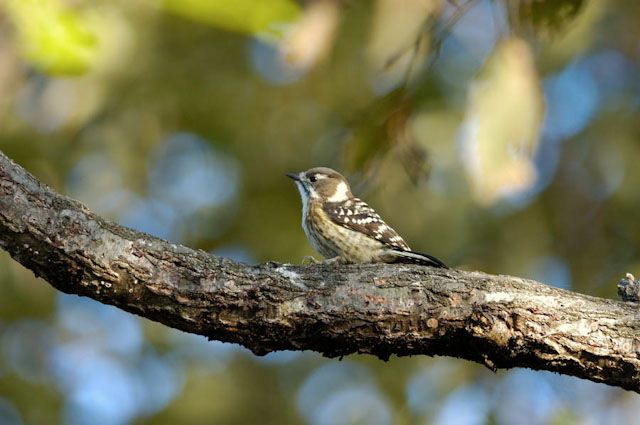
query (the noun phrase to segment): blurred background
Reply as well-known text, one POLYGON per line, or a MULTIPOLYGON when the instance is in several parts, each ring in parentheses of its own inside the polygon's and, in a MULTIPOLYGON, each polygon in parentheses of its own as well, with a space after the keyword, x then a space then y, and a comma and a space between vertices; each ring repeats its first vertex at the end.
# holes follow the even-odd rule
MULTIPOLYGON (((434 0, 316 1, 272 0, 0 0, 0 149, 46 183, 114 221, 174 242, 253 264, 269 260, 297 264, 312 252, 300 227, 300 200, 294 185, 282 174, 324 164, 342 171, 366 200, 418 250, 430 252, 454 267, 526 277, 595 296, 615 298, 616 284, 626 271, 639 272, 640 150, 640 10, 634 0, 434 0)), ((2 253, 0 257, 0 424, 461 424, 571 424, 634 423, 640 413, 639 395, 552 373, 515 370, 492 373, 477 364, 449 358, 393 358, 387 363, 363 355, 328 361, 313 353, 281 352, 258 358, 242 348, 182 333, 86 299, 60 294, 2 253)))

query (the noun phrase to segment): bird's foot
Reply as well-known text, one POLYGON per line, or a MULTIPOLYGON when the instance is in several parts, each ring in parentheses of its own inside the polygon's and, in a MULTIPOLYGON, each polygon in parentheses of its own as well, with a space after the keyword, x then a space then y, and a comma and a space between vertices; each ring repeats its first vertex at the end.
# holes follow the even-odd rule
POLYGON ((304 256, 302 260, 302 265, 310 265, 323 263, 312 256, 304 256))
POLYGON ((312 256, 305 256, 302 261, 302 265, 316 265, 314 264, 332 265, 345 264, 348 262, 342 257, 338 256, 322 260, 321 262, 312 256))
POLYGON ((343 257, 337 256, 336 257, 325 259, 322 263, 326 265, 332 265, 345 264, 346 262, 343 257))

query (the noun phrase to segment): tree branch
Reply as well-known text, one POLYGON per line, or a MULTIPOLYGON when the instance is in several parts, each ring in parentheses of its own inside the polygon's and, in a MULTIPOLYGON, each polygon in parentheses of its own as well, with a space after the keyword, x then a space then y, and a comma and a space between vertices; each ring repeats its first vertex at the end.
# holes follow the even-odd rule
POLYGON ((220 258, 119 226, 96 215, 80 203, 55 193, 0 152, 0 244, 13 258, 63 292, 86 296, 184 331, 204 335, 211 339, 238 343, 260 355, 276 350, 313 350, 330 357, 365 352, 386 360, 392 353, 400 356, 421 354, 453 356, 478 362, 492 368, 524 367, 554 371, 640 392, 640 324, 637 304, 597 298, 566 291, 521 278, 407 265, 294 266, 271 263, 251 266, 220 258))

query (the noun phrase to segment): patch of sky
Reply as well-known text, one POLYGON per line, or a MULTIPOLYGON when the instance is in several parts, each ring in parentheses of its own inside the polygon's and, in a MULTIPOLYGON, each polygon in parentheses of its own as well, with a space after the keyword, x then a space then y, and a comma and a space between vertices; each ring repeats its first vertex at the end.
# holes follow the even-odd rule
POLYGON ((392 415, 388 403, 379 391, 375 388, 371 386, 365 386, 353 387, 343 389, 331 394, 320 402, 309 417, 309 423, 315 425, 392 425, 392 415))
POLYGON ((298 390, 297 403, 298 410, 303 417, 307 418, 308 422, 316 424, 320 418, 329 416, 328 407, 335 406, 339 404, 336 400, 330 400, 337 393, 349 389, 375 388, 375 383, 370 370, 362 364, 350 361, 329 362, 315 369, 306 379, 298 390), (329 406, 324 404, 330 402, 329 406))
POLYGON ((0 353, 4 358, 8 369, 15 373, 21 378, 32 383, 47 383, 49 368, 48 355, 55 342, 55 332, 49 324, 37 319, 28 318, 13 322, 8 322, 0 336, 0 353))
POLYGON ((65 396, 64 421, 70 424, 125 424, 140 416, 152 414, 165 407, 182 390, 183 380, 181 364, 177 363, 167 356, 159 356, 145 343, 138 318, 115 308, 84 298, 60 294, 57 301, 57 320, 58 332, 57 341, 48 352, 50 372, 61 392, 65 396))
POLYGON ((230 201, 236 194, 239 183, 239 172, 236 163, 231 157, 216 149, 207 141, 197 135, 189 133, 177 133, 168 137, 161 142, 154 153, 149 171, 149 184, 150 194, 152 198, 165 202, 178 210, 179 215, 188 215, 199 209, 219 205, 230 201))
POLYGON ((409 407, 414 415, 426 417, 432 413, 435 408, 439 405, 444 391, 442 385, 449 385, 448 377, 455 375, 457 368, 450 359, 438 359, 431 362, 427 365, 420 365, 419 369, 414 372, 408 381, 405 390, 405 396, 409 407))
POLYGON ((255 259, 244 247, 233 245, 229 245, 220 247, 212 251, 211 254, 219 257, 228 258, 237 262, 248 264, 255 264, 255 259))
POLYGON ((128 357, 139 355, 144 341, 140 321, 137 317, 112 306, 104 305, 92 299, 59 293, 56 298, 57 304, 56 312, 57 322, 61 329, 66 334, 75 342, 92 345, 97 349, 128 357))
POLYGON ((439 35, 445 38, 439 51, 437 59, 434 63, 434 70, 445 87, 445 91, 453 103, 462 103, 466 100, 468 83, 475 77, 496 45, 507 25, 506 12, 502 3, 484 0, 478 2, 464 13, 454 26, 449 27, 456 12, 457 7, 449 5, 439 24, 440 28, 439 35))
POLYGON ((283 54, 276 44, 259 38, 251 38, 248 43, 248 55, 250 64, 252 68, 262 79, 270 84, 277 86, 282 86, 294 83, 301 79, 306 74, 306 69, 299 67, 290 66, 285 62, 283 54))
POLYGON ((495 408, 495 415, 499 424, 525 425, 547 424, 551 422, 551 416, 562 407, 553 387, 547 378, 546 374, 536 371, 518 369, 507 372, 493 393, 493 404, 495 408))
POLYGON ((169 355, 177 362, 197 362, 202 366, 206 367, 212 372, 223 372, 235 355, 241 351, 240 345, 215 341, 209 341, 206 337, 198 335, 187 333, 173 329, 169 329, 166 334, 166 341, 173 347, 169 355))
POLYGON ((572 286, 572 279, 570 269, 566 263, 560 258, 552 256, 540 256, 531 260, 524 273, 524 277, 528 278, 551 285, 564 289, 570 290, 572 286))
POLYGON ((23 425, 22 417, 20 413, 16 407, 8 400, 0 397, 0 424, 5 425, 23 425))
POLYGON ((543 84, 546 104, 546 110, 543 129, 543 138, 552 140, 565 139, 572 137, 584 129, 597 112, 602 93, 591 73, 584 61, 574 61, 567 67, 557 74, 546 78, 543 84))
POLYGON ((51 133, 59 129, 71 117, 76 101, 76 84, 73 79, 50 78, 38 73, 32 73, 25 84, 21 88, 17 96, 16 109, 17 114, 36 131, 46 134, 51 133))

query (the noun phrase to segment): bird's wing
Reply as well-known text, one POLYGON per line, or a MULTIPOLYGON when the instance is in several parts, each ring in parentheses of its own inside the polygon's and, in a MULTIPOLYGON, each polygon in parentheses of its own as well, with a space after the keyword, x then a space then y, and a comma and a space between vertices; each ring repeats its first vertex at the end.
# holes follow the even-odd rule
POLYGON ((435 257, 429 254, 410 251, 393 249, 393 255, 395 256, 396 262, 401 262, 418 264, 427 265, 434 267, 449 269, 442 261, 435 257))
POLYGON ((367 204, 363 201, 357 198, 352 198, 342 202, 328 202, 323 204, 323 210, 333 223, 366 235, 390 247, 405 251, 410 251, 410 248, 398 233, 384 222, 378 214, 367 204))

